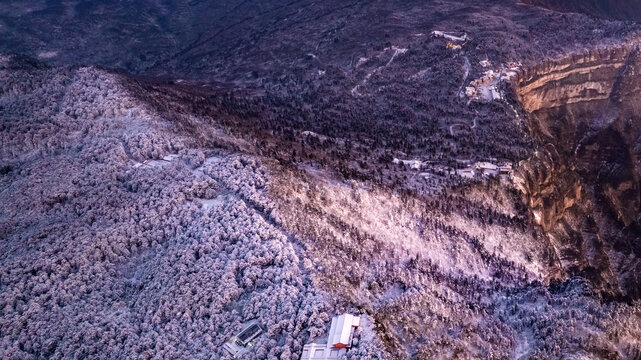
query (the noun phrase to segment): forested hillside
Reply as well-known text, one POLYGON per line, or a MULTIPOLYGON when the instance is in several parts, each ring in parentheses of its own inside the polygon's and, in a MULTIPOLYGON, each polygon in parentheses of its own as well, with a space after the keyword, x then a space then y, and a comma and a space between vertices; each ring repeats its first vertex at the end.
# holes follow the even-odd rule
POLYGON ((557 357, 564 353, 636 356, 641 338, 638 305, 605 302, 597 290, 578 278, 547 287, 543 284, 565 277, 542 233, 531 233, 517 194, 500 188, 499 182, 464 186, 445 196, 427 198, 396 194, 388 189, 357 181, 345 182, 259 156, 238 153, 244 142, 222 130, 214 119, 188 116, 209 138, 193 137, 183 118, 155 111, 128 92, 137 84, 127 77, 90 68, 51 68, 19 58, 2 57, 2 214, 1 353, 4 358, 70 357, 134 357, 208 358, 225 355, 220 346, 248 320, 258 319, 267 331, 247 358, 297 358, 306 340, 324 334, 330 315, 346 310, 372 318, 371 334, 349 353, 352 358, 450 357, 458 353, 477 358, 503 358, 526 354, 536 357, 557 357))
POLYGON ((305 344, 326 339, 333 316, 346 313, 361 317, 346 359, 641 359, 641 109, 637 95, 641 86, 641 26, 633 21, 639 7, 629 2, 568 2, 499 0, 317 1, 305 0, 81 1, 7 0, 0 7, 0 359, 166 358, 171 359, 232 359, 222 346, 250 324, 260 331, 240 359, 299 360, 305 344))
POLYGON ((548 8, 553 10, 571 12, 581 12, 596 17, 629 21, 641 21, 641 10, 637 1, 633 0, 523 0, 523 2, 548 8))

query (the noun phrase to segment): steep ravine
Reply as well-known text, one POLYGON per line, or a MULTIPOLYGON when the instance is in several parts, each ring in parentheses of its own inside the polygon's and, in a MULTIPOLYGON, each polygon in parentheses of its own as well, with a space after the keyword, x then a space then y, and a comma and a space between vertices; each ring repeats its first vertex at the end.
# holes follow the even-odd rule
POLYGON ((641 57, 638 43, 630 43, 619 47, 593 50, 586 54, 572 55, 556 61, 548 61, 523 71, 514 85, 518 100, 529 115, 529 128, 532 136, 541 145, 531 158, 522 162, 515 177, 517 185, 525 195, 535 220, 547 233, 568 276, 579 275, 587 277, 606 292, 616 296, 639 298, 641 294, 641 229, 639 216, 641 204, 641 98, 641 57))

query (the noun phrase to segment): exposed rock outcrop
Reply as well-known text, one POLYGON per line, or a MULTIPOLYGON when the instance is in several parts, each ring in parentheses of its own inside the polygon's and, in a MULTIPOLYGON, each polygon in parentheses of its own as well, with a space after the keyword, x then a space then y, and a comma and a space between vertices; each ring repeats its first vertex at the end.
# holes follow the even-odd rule
POLYGON ((568 165, 556 150, 555 145, 549 144, 541 150, 536 152, 535 156, 531 159, 522 163, 514 179, 517 187, 523 192, 529 195, 528 202, 534 218, 536 222, 548 231, 562 218, 566 211, 581 200, 581 180, 577 173, 568 169, 568 165))
POLYGON ((639 215, 641 204, 641 106, 638 95, 641 91, 641 58, 638 44, 632 43, 615 48, 594 50, 586 54, 569 56, 562 60, 546 62, 522 72, 515 84, 517 97, 529 115, 529 127, 532 135, 542 146, 530 159, 523 161, 515 177, 517 185, 526 196, 535 221, 547 232, 568 275, 581 274, 591 279, 605 290, 617 295, 640 296, 641 250, 639 215))

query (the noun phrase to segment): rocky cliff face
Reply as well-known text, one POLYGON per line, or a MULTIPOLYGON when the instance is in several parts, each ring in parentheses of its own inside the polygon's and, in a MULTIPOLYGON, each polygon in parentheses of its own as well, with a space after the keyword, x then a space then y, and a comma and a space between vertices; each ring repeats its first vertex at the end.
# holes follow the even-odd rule
POLYGON ((641 58, 638 44, 627 44, 616 48, 595 50, 585 54, 573 55, 561 60, 546 62, 521 73, 515 87, 517 97, 529 115, 529 126, 532 136, 540 142, 541 147, 532 158, 522 162, 515 178, 517 185, 526 196, 535 221, 544 228, 555 248, 567 275, 584 275, 612 294, 641 297, 641 250, 639 212, 641 205, 641 106, 638 95, 641 91, 641 58))

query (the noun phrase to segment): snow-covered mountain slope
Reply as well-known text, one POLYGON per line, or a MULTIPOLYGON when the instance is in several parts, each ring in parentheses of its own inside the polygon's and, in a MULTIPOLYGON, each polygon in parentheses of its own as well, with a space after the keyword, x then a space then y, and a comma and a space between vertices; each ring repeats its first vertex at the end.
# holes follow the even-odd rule
POLYGON ((308 270, 302 267, 305 258, 290 241, 289 235, 263 217, 262 213, 207 171, 223 172, 226 177, 243 175, 233 170, 242 160, 226 151, 190 149, 161 115, 136 102, 123 90, 119 76, 88 68, 24 71, 2 70, 1 123, 1 212, 0 357, 22 359, 39 357, 64 358, 209 358, 222 352, 219 346, 238 330, 245 321, 259 317, 262 325, 269 329, 264 337, 257 340, 253 358, 260 359, 299 351, 310 330, 324 329, 328 308, 326 298, 313 284, 308 270))
POLYGON ((220 346, 249 320, 258 320, 266 331, 246 358, 297 359, 305 342, 324 333, 332 315, 346 310, 371 318, 374 332, 347 353, 352 358, 554 358, 562 356, 630 358, 640 355, 641 313, 638 303, 607 302, 591 284, 579 278, 566 279, 550 244, 528 225, 518 194, 495 183, 462 186, 455 192, 432 197, 400 194, 370 182, 344 181, 323 169, 292 166, 252 152, 252 146, 229 132, 218 119, 160 111, 130 92, 140 86, 134 79, 90 67, 50 68, 3 56, 0 107, 1 132, 0 227, 2 234, 0 262, 0 353, 3 358, 105 358, 124 357, 207 358, 228 356, 220 346), (208 137, 194 136, 187 121, 208 137))
POLYGON ((524 359, 589 358, 634 359, 641 358, 640 187, 639 24, 546 9, 516 0, 303 0, 81 1, 5 0, 0 5, 0 358, 142 358, 229 359, 222 345, 250 323, 262 329, 243 359, 299 359, 305 343, 322 340, 334 315, 349 312, 362 318, 349 359, 524 359))

